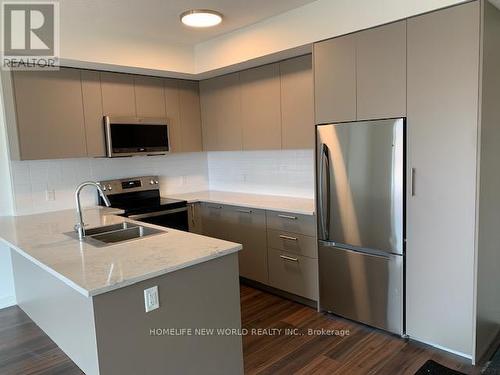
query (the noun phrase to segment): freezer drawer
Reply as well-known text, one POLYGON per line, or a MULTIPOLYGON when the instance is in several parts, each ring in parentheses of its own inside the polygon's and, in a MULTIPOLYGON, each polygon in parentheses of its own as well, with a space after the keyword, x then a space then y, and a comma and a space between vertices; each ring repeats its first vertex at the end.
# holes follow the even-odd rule
POLYGON ((389 255, 385 256, 362 253, 330 246, 325 246, 320 243, 319 252, 320 309, 357 321, 398 334, 403 334, 403 255, 389 255))

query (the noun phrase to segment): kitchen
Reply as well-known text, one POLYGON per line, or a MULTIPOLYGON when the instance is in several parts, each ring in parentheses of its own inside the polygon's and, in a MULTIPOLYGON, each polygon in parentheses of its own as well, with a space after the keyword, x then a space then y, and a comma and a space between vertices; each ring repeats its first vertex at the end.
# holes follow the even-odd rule
MULTIPOLYGON (((356 373, 395 371, 411 373, 442 365, 468 374, 487 365, 497 346, 500 321, 496 265, 500 256, 495 246, 498 199, 495 193, 498 128, 498 44, 499 10, 493 2, 480 1, 395 10, 385 5, 382 18, 364 18, 338 31, 326 21, 297 40, 277 34, 274 47, 237 44, 273 25, 278 30, 286 22, 310 25, 303 15, 335 11, 336 18, 362 7, 319 0, 260 9, 251 5, 254 25, 217 32, 234 9, 208 4, 222 13, 222 24, 214 27, 196 49, 202 59, 194 69, 174 59, 161 68, 154 59, 144 64, 126 57, 84 56, 61 39, 65 51, 60 70, 2 71, 1 177, 7 181, 1 195, 0 239, 5 290, 5 314, 34 321, 76 366, 88 374, 137 373, 139 367, 151 373, 196 373, 318 372, 349 371, 356 373), (180 338, 199 349, 195 362, 186 360, 193 352, 188 347, 169 351, 175 337, 145 337, 144 323, 150 328, 227 328, 231 330, 290 328, 289 334, 228 335, 180 338), (48 297, 57 289, 86 307, 83 316, 48 297), (78 350, 66 333, 75 325, 92 327, 80 340, 87 350, 78 350), (111 332, 123 332, 132 320, 137 328, 121 334, 121 342, 134 343, 135 355, 124 356, 128 351, 111 332), (366 336, 393 349, 370 357, 366 336), (327 347, 307 346, 346 328, 351 335, 329 337, 327 347), (131 314, 128 320, 112 319, 118 303, 131 314), (373 368, 354 361, 356 353, 367 356, 373 368), (313 332, 303 338, 293 337, 293 328, 313 332), (175 312, 161 307, 171 298, 177 302, 175 312), (415 358, 404 353, 412 350, 426 353, 415 358), (397 361, 408 361, 408 368, 397 370, 397 361), (77 189, 84 180, 99 184, 77 189), (198 314, 181 312, 205 310, 201 322, 198 314), (352 349, 352 357, 341 354, 352 349)), ((61 30, 81 9, 76 2, 61 5, 61 30)), ((179 21, 180 10, 173 10, 180 38, 193 38, 195 34, 179 21)), ((20 372, 14 361, 4 372, 20 372)), ((66 31, 76 41, 79 33, 66 31)))

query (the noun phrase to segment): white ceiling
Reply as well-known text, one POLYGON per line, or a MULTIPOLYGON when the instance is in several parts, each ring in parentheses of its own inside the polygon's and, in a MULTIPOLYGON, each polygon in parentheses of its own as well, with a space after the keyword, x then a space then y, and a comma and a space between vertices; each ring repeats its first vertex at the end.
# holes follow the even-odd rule
POLYGON ((70 20, 72 28, 89 34, 89 38, 97 34, 103 38, 119 36, 172 44, 194 45, 225 33, 230 32, 316 0, 139 0, 60 0, 61 20, 70 20), (196 8, 211 9, 221 12, 224 16, 223 22, 214 28, 206 29, 193 29, 180 24, 179 16, 183 11, 196 8))

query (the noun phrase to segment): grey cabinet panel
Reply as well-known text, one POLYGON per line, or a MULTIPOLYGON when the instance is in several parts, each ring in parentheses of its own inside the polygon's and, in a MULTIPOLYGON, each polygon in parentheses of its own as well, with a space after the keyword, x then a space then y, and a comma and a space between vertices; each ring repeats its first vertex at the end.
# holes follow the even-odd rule
POLYGON ((240 79, 239 72, 227 75, 216 78, 216 107, 215 107, 217 119, 217 150, 221 151, 238 150, 242 150, 242 128, 241 105, 241 96, 240 79))
POLYGON ((200 210, 200 203, 191 203, 189 204, 188 205, 188 219, 189 231, 193 233, 199 234, 203 234, 202 223, 202 219, 200 210))
POLYGON ((204 203, 200 203, 200 215, 202 220, 203 234, 207 236, 216 238, 221 239, 229 239, 229 232, 227 228, 228 220, 228 216, 224 209, 224 206, 218 204, 204 203))
POLYGON ((241 107, 243 130, 243 149, 247 150, 270 149, 281 149, 281 124, 280 101, 280 91, 279 68, 279 64, 271 64, 247 70, 240 73, 241 91, 241 107))
POLYGON ((408 20, 408 113, 409 165, 415 169, 415 195, 409 198, 407 214, 407 332, 410 336, 467 354, 472 354, 472 340, 474 265, 477 133, 478 129, 478 101, 480 6, 479 1, 465 4, 414 18, 408 20))
POLYGON ((285 251, 313 258, 318 258, 317 242, 316 237, 308 236, 279 230, 267 229, 268 247, 285 251))
POLYGON ((115 116, 136 116, 136 109, 134 83, 134 76, 126 74, 103 72, 101 72, 101 84, 103 107, 103 111, 104 115, 115 116))
POLYGON ((273 249, 269 249, 268 255, 269 259, 269 285, 296 295, 304 297, 313 300, 318 300, 318 260, 286 252, 273 249))
POLYGON ((353 33, 352 35, 345 36, 321 42, 314 45, 313 59, 314 59, 314 88, 315 110, 315 124, 346 121, 352 121, 356 119, 356 37, 353 33))
POLYGON ((216 77, 211 79, 200 81, 200 99, 202 124, 203 151, 217 151, 217 144, 217 81, 216 77))
POLYGON ((85 126, 87 151, 87 155, 93 157, 104 157, 106 153, 103 117, 102 99, 100 77, 100 73, 95 71, 81 70, 82 87, 83 103, 85 126))
POLYGON ((163 85, 163 81, 161 78, 141 76, 135 76, 134 79, 135 99, 137 115, 139 117, 148 117, 165 118, 165 101, 163 85))
POLYGON ((314 148, 314 112, 312 62, 311 54, 287 60, 280 63, 281 88, 281 108, 282 130, 282 148, 287 149, 295 149, 314 148))
POLYGON ((202 151, 202 140, 201 117, 200 110, 199 87, 198 82, 183 80, 178 81, 179 93, 179 110, 181 126, 181 136, 182 144, 181 148, 182 152, 195 152, 202 151))
POLYGON ((240 276, 260 282, 264 284, 268 284, 268 266, 267 253, 266 222, 265 211, 261 210, 230 206, 225 206, 228 216, 229 226, 228 240, 242 244, 243 248, 239 253, 239 262, 240 276))
POLYGON ((399 117, 404 117, 406 113, 406 20, 356 33, 356 49, 357 116, 357 120, 399 117))
POLYGON ((164 79, 164 90, 165 104, 166 116, 169 129, 170 152, 182 152, 182 135, 180 113, 180 102, 178 84, 178 80, 172 79, 164 79))
POLYGON ((79 70, 62 68, 58 71, 51 71, 13 72, 13 84, 15 97, 20 154, 20 158, 25 160, 81 157, 87 155, 86 146, 81 77, 79 70))
POLYGON ((272 229, 286 231, 299 234, 304 234, 310 236, 316 236, 316 217, 311 215, 304 215, 284 212, 270 211, 266 211, 267 219, 267 226, 272 229))

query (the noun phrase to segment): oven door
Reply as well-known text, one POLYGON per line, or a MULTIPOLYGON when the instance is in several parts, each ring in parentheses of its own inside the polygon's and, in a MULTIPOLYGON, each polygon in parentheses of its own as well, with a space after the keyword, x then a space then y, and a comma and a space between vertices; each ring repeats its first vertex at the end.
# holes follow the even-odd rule
POLYGON ((132 215, 129 215, 128 218, 134 220, 152 224, 184 231, 188 231, 188 214, 187 207, 182 207, 173 209, 148 213, 132 215))

